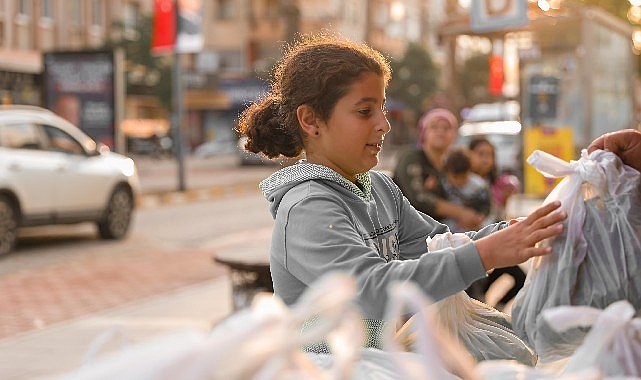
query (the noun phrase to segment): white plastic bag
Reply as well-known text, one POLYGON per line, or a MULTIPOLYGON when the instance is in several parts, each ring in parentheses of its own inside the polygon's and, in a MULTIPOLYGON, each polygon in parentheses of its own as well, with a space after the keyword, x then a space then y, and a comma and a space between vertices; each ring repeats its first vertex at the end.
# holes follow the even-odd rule
POLYGON ((528 162, 548 177, 565 177, 545 199, 544 204, 559 199, 568 216, 564 232, 555 238, 545 240, 541 244, 553 247, 552 254, 534 259, 524 285, 515 298, 512 307, 512 319, 514 331, 534 348, 542 363, 555 361, 571 355, 580 344, 589 328, 577 327, 560 333, 542 319, 541 314, 544 310, 563 305, 586 305, 601 309, 618 300, 628 300, 636 310, 641 308, 641 216, 640 173, 624 164, 614 153, 597 150, 588 155, 585 149, 579 160, 568 163, 544 152, 536 151, 528 158, 528 162))
MULTIPOLYGON (((468 296, 466 292, 462 291, 433 304, 435 309, 434 318, 436 324, 447 331, 461 342, 477 361, 488 360, 513 360, 526 365, 534 366, 537 361, 537 357, 533 350, 518 337, 511 329, 511 320, 510 316, 468 296)), ((467 235, 460 233, 448 233, 437 235, 428 241, 428 250, 434 251, 450 247, 458 247, 471 241, 467 235)))
POLYGON ((320 380, 344 378, 349 379, 360 357, 363 337, 362 320, 351 304, 355 291, 355 281, 349 276, 337 273, 325 275, 306 292, 297 303, 288 309, 276 296, 257 297, 250 307, 230 316, 208 333, 193 331, 165 333, 155 338, 93 361, 82 367, 56 378, 60 380, 90 379, 94 380, 121 379, 151 380, 174 379, 188 380, 281 379, 307 379, 320 380), (301 346, 324 338, 335 354, 330 367, 317 366, 312 358, 301 350, 301 346), (300 333, 302 324, 312 316, 316 316, 318 323, 304 333, 300 333))
POLYGON ((415 322, 407 326, 407 333, 413 335, 413 352, 406 352, 392 324, 389 324, 383 337, 384 348, 397 368, 403 379, 412 380, 441 380, 454 379, 481 380, 475 369, 475 361, 469 352, 453 337, 446 331, 442 330, 434 323, 433 306, 417 285, 410 282, 392 284, 388 290, 390 294, 389 302, 387 306, 385 320, 398 322, 409 313, 413 314, 415 322))
POLYGON ((641 376, 641 319, 634 318, 635 310, 628 301, 616 301, 603 310, 584 306, 580 307, 565 306, 546 310, 542 315, 556 331, 563 331, 578 326, 591 326, 590 332, 586 336, 584 342, 572 355, 563 367, 562 374, 576 374, 589 367, 598 369, 606 376, 612 377, 621 376, 633 376, 637 378, 641 376))
POLYGON ((478 364, 477 370, 484 379, 491 380, 606 380, 599 370, 594 368, 586 368, 577 373, 569 374, 562 374, 552 371, 528 366, 511 361, 505 360, 492 360, 488 361, 484 361, 478 364))

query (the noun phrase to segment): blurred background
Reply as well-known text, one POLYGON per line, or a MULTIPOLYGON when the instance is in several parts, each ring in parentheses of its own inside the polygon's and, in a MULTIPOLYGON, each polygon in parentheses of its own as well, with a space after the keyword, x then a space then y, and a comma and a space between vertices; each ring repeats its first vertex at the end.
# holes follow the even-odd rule
POLYGON ((389 56, 394 70, 387 101, 393 126, 387 150, 414 143, 417 118, 428 109, 442 105, 456 112, 462 122, 475 106, 495 108, 490 120, 513 118, 523 125, 513 138, 509 160, 525 184, 524 192, 543 195, 550 186, 522 163, 532 149, 541 149, 570 160, 595 137, 607 131, 638 126, 639 113, 639 52, 641 48, 641 8, 638 0, 535 1, 405 0, 359 0, 337 1, 293 0, 212 1, 130 0, 4 0, 0 2, 0 97, 3 103, 40 105, 52 109, 61 95, 82 95, 79 126, 87 131, 98 128, 91 123, 107 112, 113 121, 104 127, 111 136, 94 137, 121 153, 171 156, 172 151, 205 156, 238 150, 234 126, 240 110, 268 89, 269 72, 285 47, 298 34, 328 29, 373 46, 389 56), (63 84, 74 80, 64 66, 96 63, 96 52, 114 52, 114 89, 108 100, 91 100, 102 92, 88 81, 63 84), (499 112, 507 102, 516 112, 499 112), (192 40, 181 39, 184 31, 191 33, 192 40))
POLYGON ((447 107, 459 117, 461 145, 473 135, 485 135, 498 147, 497 166, 517 175, 523 185, 512 214, 521 215, 555 186, 524 162, 531 152, 539 148, 567 161, 578 158, 580 149, 602 133, 627 128, 638 128, 641 115, 641 0, 227 0, 0 0, 0 99, 3 104, 32 105, 50 108, 114 151, 134 158, 140 175, 141 195, 130 235, 121 241, 99 241, 92 226, 46 227, 22 230, 16 251, 0 259, 0 367, 6 378, 27 378, 75 368, 97 334, 114 323, 127 327, 131 338, 178 326, 208 327, 244 303, 237 288, 239 279, 228 274, 233 258, 265 271, 272 220, 256 184, 285 163, 241 154, 235 128, 239 112, 269 89, 271 70, 285 48, 300 32, 333 31, 375 47, 389 58, 394 72, 386 97, 392 129, 384 144, 380 169, 392 170, 397 152, 416 145, 417 121, 424 112, 436 107, 447 107), (65 321, 76 321, 55 329, 46 329, 65 321))

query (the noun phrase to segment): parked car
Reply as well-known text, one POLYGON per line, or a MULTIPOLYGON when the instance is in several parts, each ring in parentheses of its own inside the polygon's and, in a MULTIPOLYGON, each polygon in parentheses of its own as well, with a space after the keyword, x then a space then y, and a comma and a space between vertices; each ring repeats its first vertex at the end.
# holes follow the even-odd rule
POLYGON ((10 253, 15 246, 19 227, 86 222, 95 222, 100 237, 104 239, 119 239, 125 236, 129 229, 139 185, 135 164, 132 159, 110 151, 105 145, 98 144, 74 125, 50 111, 39 107, 27 106, 0 106, 0 256, 10 253))
POLYGON ((458 145, 466 146, 473 136, 484 136, 496 147, 496 162, 498 171, 503 172, 507 171, 518 174, 522 169, 522 127, 519 116, 520 112, 520 107, 517 101, 507 101, 495 103, 481 103, 474 106, 465 113, 463 122, 459 129, 458 145))

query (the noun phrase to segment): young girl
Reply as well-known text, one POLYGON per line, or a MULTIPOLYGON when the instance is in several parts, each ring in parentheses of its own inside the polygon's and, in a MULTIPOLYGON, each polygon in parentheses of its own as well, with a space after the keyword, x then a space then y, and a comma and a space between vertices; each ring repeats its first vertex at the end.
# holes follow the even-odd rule
POLYGON ((371 169, 378 164, 378 155, 390 127, 385 110, 385 91, 390 75, 389 65, 381 54, 365 45, 330 36, 308 36, 289 49, 276 69, 270 93, 242 113, 238 131, 248 137, 245 149, 274 158, 278 156, 295 157, 304 152, 306 159, 280 170, 261 182, 260 186, 269 203, 275 221, 270 251, 270 267, 275 294, 290 306, 320 277, 331 271, 340 271, 353 275, 359 286, 355 302, 364 320, 367 334, 366 346, 381 347, 380 335, 386 325, 383 319, 388 297, 387 286, 396 281, 414 281, 433 299, 438 300, 465 289, 475 280, 485 277, 488 270, 520 263, 533 256, 549 253, 549 249, 535 246, 540 240, 560 234, 565 213, 553 212, 559 207, 559 203, 549 204, 538 209, 525 219, 508 227, 508 223, 502 222, 468 234, 475 241, 456 249, 448 249, 427 254, 426 238, 446 232, 448 228, 414 209, 389 177, 371 169))

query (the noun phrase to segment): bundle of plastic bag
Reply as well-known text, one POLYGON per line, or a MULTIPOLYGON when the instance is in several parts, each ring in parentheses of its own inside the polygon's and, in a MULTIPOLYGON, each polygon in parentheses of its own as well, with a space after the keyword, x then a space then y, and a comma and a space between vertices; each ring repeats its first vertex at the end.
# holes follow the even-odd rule
MULTIPOLYGON (((515 360, 523 364, 532 366, 536 364, 537 357, 533 350, 511 330, 511 316, 468 296, 466 292, 461 291, 434 304, 434 323, 459 340, 476 361, 505 359, 510 360, 515 360)), ((449 232, 437 235, 428 241, 429 252, 450 247, 458 247, 471 241, 467 235, 460 233, 453 234, 449 232)))
POLYGON ((637 378, 641 377, 641 319, 634 318, 635 310, 628 301, 616 301, 603 310, 585 306, 569 306, 559 307, 547 310, 543 313, 543 317, 557 331, 561 332, 577 326, 592 326, 582 344, 565 363, 562 368, 562 374, 574 374, 579 373, 586 368, 596 368, 606 377, 616 377, 637 378))
POLYGON ((585 149, 579 161, 567 162, 541 151, 536 151, 528 158, 528 162, 547 177, 565 177, 544 200, 544 204, 557 200, 561 200, 561 207, 568 215, 563 233, 539 244, 553 247, 551 254, 534 259, 524 286, 515 297, 512 307, 512 320, 514 331, 534 348, 542 364, 570 356, 582 342, 589 328, 580 326, 559 332, 542 318, 542 311, 558 306, 569 305, 591 306, 601 309, 618 300, 628 300, 637 311, 641 308, 641 215, 640 176, 639 172, 623 164, 615 154, 597 149, 588 155, 585 149))
POLYGON ((407 352, 402 339, 395 330, 393 322, 389 324, 383 337, 384 354, 392 364, 396 366, 400 378, 410 380, 441 380, 456 379, 477 380, 481 379, 475 368, 476 362, 470 353, 456 339, 436 324, 433 305, 416 284, 410 282, 394 283, 388 290, 390 298, 385 313, 385 320, 398 323, 408 314, 413 314, 414 323, 407 325, 407 333, 413 336, 412 350, 407 352))
POLYGON ((90 379, 95 380, 106 379, 179 379, 183 380, 248 379, 306 379, 323 380, 337 378, 350 379, 360 358, 363 333, 362 320, 351 304, 355 291, 355 280, 344 274, 328 274, 311 287, 294 306, 288 308, 275 296, 257 297, 249 308, 232 315, 224 320, 208 333, 197 331, 173 331, 89 362, 84 366, 55 378, 61 380, 90 379), (313 358, 301 350, 301 346, 324 338, 335 353, 330 366, 318 366, 313 358), (317 324, 301 334, 301 325, 312 316, 317 317, 317 324))
MULTIPOLYGON (((478 364, 476 369, 483 379, 492 380, 607 380, 598 369, 586 367, 577 373, 565 374, 550 370, 532 367, 506 360, 493 360, 482 362, 478 364)), ((630 377, 625 380, 632 380, 630 377)))

